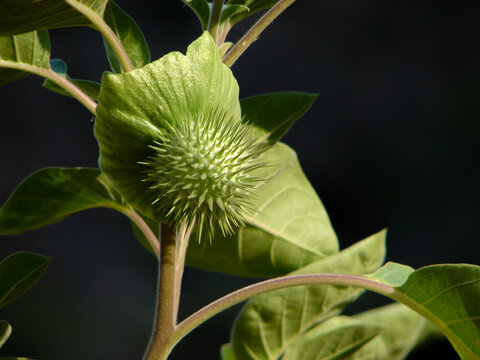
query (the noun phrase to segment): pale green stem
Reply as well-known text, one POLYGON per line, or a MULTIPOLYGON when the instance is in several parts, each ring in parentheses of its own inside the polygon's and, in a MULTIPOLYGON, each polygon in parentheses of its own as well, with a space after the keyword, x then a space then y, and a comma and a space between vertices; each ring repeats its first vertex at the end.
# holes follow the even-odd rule
POLYGON ((146 360, 165 360, 172 349, 167 346, 175 329, 177 312, 175 310, 177 307, 175 303, 176 273, 175 269, 176 249, 176 234, 175 230, 166 225, 161 224, 160 250, 157 304, 156 309, 155 322, 152 337, 148 349, 144 358, 146 360))
POLYGON ((74 84, 66 78, 61 76, 52 70, 38 67, 26 64, 18 63, 7 61, 0 61, 0 67, 13 69, 23 71, 43 77, 53 82, 59 86, 67 92, 76 99, 88 109, 92 114, 96 115, 96 109, 97 103, 87 95, 74 84))
POLYGON ((254 296, 271 291, 290 287, 308 285, 326 285, 349 286, 357 287, 367 289, 386 296, 390 296, 395 290, 391 287, 360 276, 335 274, 313 274, 311 275, 303 275, 289 276, 272 279, 257 283, 243 288, 233 292, 217 300, 206 306, 187 318, 177 325, 173 334, 172 334, 166 347, 172 349, 184 336, 207 320, 223 311, 248 299, 254 296))
POLYGON ((150 228, 149 226, 144 220, 137 212, 132 209, 128 210, 124 210, 123 207, 120 211, 130 218, 141 231, 154 251, 157 260, 160 256, 160 247, 159 242, 156 236, 150 228))
POLYGON ((252 43, 257 40, 259 35, 288 7, 296 0, 280 0, 255 23, 249 30, 236 44, 223 58, 223 62, 228 66, 231 67, 235 62, 252 43))
POLYGON ((210 33, 214 39, 216 44, 219 45, 217 42, 218 37, 218 33, 221 17, 222 9, 224 4, 224 0, 214 0, 208 28, 208 29, 210 33))
POLYGON ((123 71, 128 72, 134 70, 134 68, 128 55, 125 49, 121 43, 119 39, 110 27, 106 23, 101 16, 100 17, 97 13, 87 6, 82 4, 77 1, 66 0, 67 3, 78 11, 86 17, 95 27, 101 34, 112 48, 116 55, 122 67, 123 71))

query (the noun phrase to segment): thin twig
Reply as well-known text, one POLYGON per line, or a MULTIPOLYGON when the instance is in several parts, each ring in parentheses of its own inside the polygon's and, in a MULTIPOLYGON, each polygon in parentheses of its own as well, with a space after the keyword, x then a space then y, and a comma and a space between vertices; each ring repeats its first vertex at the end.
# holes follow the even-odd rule
POLYGON ((252 43, 257 40, 260 34, 288 7, 296 0, 280 0, 255 23, 249 30, 237 43, 223 58, 223 62, 228 66, 231 67, 235 62, 252 43))
POLYGON ((211 14, 209 22, 208 29, 210 33, 214 39, 216 44, 219 45, 217 42, 219 25, 221 20, 221 15, 224 3, 224 0, 214 0, 211 14))

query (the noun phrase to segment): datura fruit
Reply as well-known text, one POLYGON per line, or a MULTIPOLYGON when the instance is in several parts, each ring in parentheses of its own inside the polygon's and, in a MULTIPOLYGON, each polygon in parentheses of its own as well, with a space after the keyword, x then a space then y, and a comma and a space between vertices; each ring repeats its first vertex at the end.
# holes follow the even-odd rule
POLYGON ((147 217, 177 227, 183 223, 190 224, 194 221, 198 236, 211 238, 217 226, 225 234, 231 234, 236 227, 243 225, 242 216, 249 211, 250 200, 263 180, 254 176, 254 170, 263 165, 259 158, 265 147, 257 142, 248 124, 242 121, 237 83, 229 68, 222 63, 213 40, 206 31, 202 36, 189 46, 185 56, 175 51, 140 69, 120 74, 105 73, 103 77, 95 124, 95 133, 100 149, 99 166, 126 200, 147 217))

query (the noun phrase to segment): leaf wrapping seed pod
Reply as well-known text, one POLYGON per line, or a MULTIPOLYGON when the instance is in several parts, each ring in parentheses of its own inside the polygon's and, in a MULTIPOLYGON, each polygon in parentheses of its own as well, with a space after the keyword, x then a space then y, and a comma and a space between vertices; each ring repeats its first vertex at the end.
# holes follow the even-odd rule
POLYGON ((265 149, 265 145, 259 145, 248 125, 242 121, 238 96, 238 86, 229 68, 221 62, 212 37, 207 32, 189 46, 186 56, 175 51, 138 70, 121 74, 107 74, 103 76, 95 127, 95 133, 100 149, 99 165, 118 190, 133 206, 150 218, 177 227, 184 222, 189 223, 196 219, 196 230, 199 240, 203 233, 211 240, 217 224, 223 234, 231 234, 235 227, 243 225, 242 216, 250 210, 249 205, 257 187, 262 183, 262 179, 256 177, 251 173, 263 164, 258 157, 265 149))

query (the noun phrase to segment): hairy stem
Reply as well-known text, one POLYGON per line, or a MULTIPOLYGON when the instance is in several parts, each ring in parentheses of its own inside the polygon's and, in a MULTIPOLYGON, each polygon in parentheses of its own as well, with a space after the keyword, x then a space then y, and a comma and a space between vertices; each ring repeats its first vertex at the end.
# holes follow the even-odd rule
POLYGON ((224 56, 223 61, 227 66, 231 67, 235 62, 252 43, 257 40, 259 35, 288 7, 296 0, 280 0, 255 23, 249 30, 237 43, 228 53, 224 56))
POLYGON ((191 331, 212 317, 229 308, 254 296, 271 291, 290 287, 306 285, 327 285, 350 286, 362 288, 373 291, 382 295, 389 296, 394 292, 394 288, 360 276, 335 274, 315 274, 311 275, 301 275, 281 277, 260 282, 243 288, 233 292, 209 304, 181 322, 177 327, 170 341, 172 347, 191 331))
POLYGON ((67 3, 78 11, 86 17, 95 27, 102 35, 108 43, 112 48, 116 55, 122 67, 123 71, 128 72, 134 70, 134 68, 128 55, 125 49, 116 35, 110 27, 106 23, 101 16, 87 6, 82 4, 77 1, 72 1, 66 0, 67 3))
POLYGON ((154 251, 155 254, 158 260, 160 256, 160 247, 159 242, 156 236, 152 231, 149 226, 139 214, 135 210, 131 209, 126 211, 121 210, 126 216, 130 218, 141 231, 154 251))
POLYGON ((177 286, 178 282, 176 278, 176 255, 177 251, 176 234, 175 230, 166 225, 162 224, 161 227, 160 253, 159 266, 157 305, 156 310, 155 323, 151 340, 148 349, 144 358, 146 360, 162 360, 166 359, 171 350, 170 341, 171 337, 174 332, 176 325, 178 305, 177 286))
POLYGON ((213 6, 210 18, 208 29, 210 33, 214 39, 216 44, 219 45, 217 41, 218 39, 218 31, 221 18, 221 14, 224 3, 224 0, 214 0, 213 2, 213 6))

